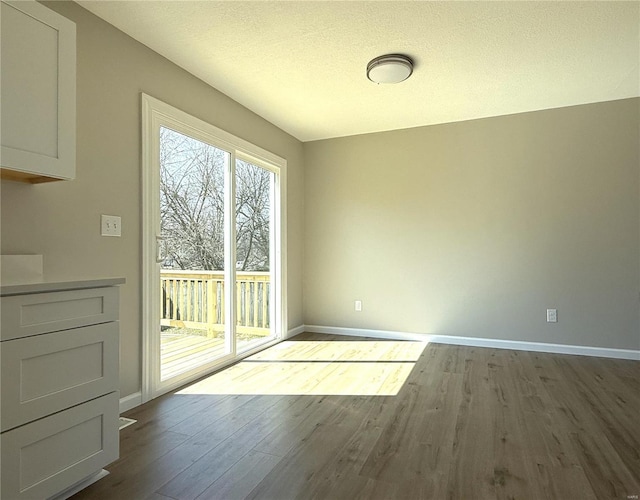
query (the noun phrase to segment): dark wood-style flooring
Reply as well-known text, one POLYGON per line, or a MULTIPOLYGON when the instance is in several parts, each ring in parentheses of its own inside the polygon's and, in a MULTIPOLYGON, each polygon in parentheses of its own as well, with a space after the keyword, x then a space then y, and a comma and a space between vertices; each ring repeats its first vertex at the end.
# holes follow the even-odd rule
MULTIPOLYGON (((324 395, 295 395, 173 394, 164 396, 125 414, 139 421, 121 432, 121 458, 107 468, 111 474, 73 497, 79 499, 289 499, 628 499, 640 496, 640 362, 436 344, 428 344, 396 396, 324 395)), ((343 337, 304 334, 292 339, 297 341, 346 339, 343 337)))

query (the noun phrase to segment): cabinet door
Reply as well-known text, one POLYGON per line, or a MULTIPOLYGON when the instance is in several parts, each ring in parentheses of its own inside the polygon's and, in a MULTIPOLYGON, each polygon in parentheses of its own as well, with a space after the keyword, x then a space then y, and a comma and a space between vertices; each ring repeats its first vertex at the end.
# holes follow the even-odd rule
POLYGON ((4 0, 0 3, 1 31, 1 78, 0 82, 1 102, 1 157, 3 178, 39 182, 58 179, 71 179, 75 177, 75 161, 76 109, 75 96, 76 74, 76 55, 75 24, 39 3, 34 1, 21 1, 9 2, 4 0))
POLYGON ((105 466, 118 458, 119 450, 118 409, 118 392, 110 394, 1 434, 1 469, 0 498, 13 500, 30 499, 44 499, 55 495, 99 471, 105 466))
POLYGON ((7 430, 97 397, 118 390, 119 359, 118 340, 119 335, 118 321, 104 324, 2 342, 0 350, 1 362, 0 366, 2 397, 1 431, 7 430))

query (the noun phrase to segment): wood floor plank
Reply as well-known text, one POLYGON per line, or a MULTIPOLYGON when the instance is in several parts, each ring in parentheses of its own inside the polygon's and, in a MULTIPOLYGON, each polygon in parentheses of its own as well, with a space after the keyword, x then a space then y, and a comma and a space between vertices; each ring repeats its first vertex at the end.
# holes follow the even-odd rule
POLYGON ((496 498, 496 474, 494 467, 493 417, 490 404, 491 390, 489 383, 488 358, 491 350, 475 348, 461 348, 464 355, 464 368, 462 388, 462 399, 458 412, 452 446, 452 462, 448 480, 447 495, 453 498, 470 498, 485 499, 496 498))
POLYGON ((367 404, 367 398, 338 396, 331 399, 333 404, 325 405, 326 414, 311 428, 305 428, 306 434, 278 464, 268 476, 258 484, 247 498, 253 499, 268 498, 306 498, 311 494, 317 481, 322 480, 322 467, 334 459, 337 450, 341 449, 352 436, 356 429, 356 424, 361 418, 361 412, 367 404))
MULTIPOLYGON (((556 355, 550 355, 545 357, 538 356, 539 362, 538 368, 542 379, 556 405, 555 417, 553 425, 558 435, 568 437, 571 446, 563 446, 564 453, 575 456, 591 486, 596 498, 619 498, 623 490, 640 491, 639 469, 628 470, 620 455, 625 453, 626 446, 612 444, 606 437, 606 429, 610 422, 605 416, 603 423, 601 410, 596 407, 581 387, 581 382, 568 367, 567 363, 580 362, 579 358, 556 355)), ((637 437, 638 425, 634 424, 630 429, 620 430, 620 432, 629 432, 637 437)))
POLYGON ((563 363, 563 372, 571 375, 576 390, 588 408, 592 416, 597 422, 598 426, 617 451, 620 458, 628 469, 640 471, 640 436, 635 435, 631 429, 638 424, 640 417, 640 405, 636 405, 635 398, 622 397, 616 385, 603 385, 604 378, 600 367, 589 360, 578 361, 570 358, 564 358, 559 362, 563 363))
POLYGON ((536 372, 536 354, 511 351, 512 360, 518 358, 518 363, 508 365, 512 370, 516 389, 520 395, 519 400, 524 417, 522 432, 527 451, 527 465, 536 487, 540 489, 540 498, 578 498, 595 500, 595 496, 573 447, 570 438, 557 424, 560 417, 553 401, 536 372))
POLYGON ((543 493, 537 480, 537 471, 531 467, 527 457, 529 451, 525 420, 534 416, 523 411, 523 402, 520 398, 517 385, 512 372, 508 367, 517 364, 518 354, 514 351, 495 351, 490 354, 489 365, 489 382, 491 390, 491 413, 493 417, 494 428, 493 433, 494 463, 494 482, 497 498, 501 499, 534 497, 539 498, 543 493))
POLYGON ((640 492, 640 482, 637 477, 638 470, 631 471, 625 467, 615 449, 605 440, 600 439, 596 436, 592 436, 588 433, 571 433, 570 436, 578 453, 583 468, 597 498, 627 498, 632 497, 640 492))
POLYGON ((335 450, 336 455, 334 459, 328 462, 319 470, 318 474, 321 479, 315 482, 308 492, 309 498, 327 498, 332 495, 344 498, 355 498, 358 489, 353 489, 358 485, 363 488, 371 479, 360 474, 361 470, 379 439, 384 429, 384 425, 389 417, 395 410, 386 402, 386 398, 379 398, 368 403, 369 410, 351 435, 341 447, 335 450))
MULTIPOLYGON (((193 499, 200 495, 238 462, 251 452, 267 432, 276 425, 282 412, 286 412, 292 401, 270 396, 262 396, 265 401, 263 407, 257 412, 253 407, 251 413, 240 411, 234 417, 243 419, 245 423, 234 432, 227 428, 227 437, 221 440, 220 443, 174 478, 158 489, 159 493, 175 498, 184 499, 193 499), (268 398, 274 401, 271 404, 267 403, 268 398)), ((197 438, 207 440, 206 436, 200 435, 197 438)))
POLYGON ((335 340, 330 343, 323 341, 308 341, 304 342, 292 341, 284 341, 275 349, 262 351, 248 358, 251 361, 323 361, 327 362, 334 361, 369 361, 374 362, 397 361, 415 362, 424 350, 425 343, 409 341, 392 342, 386 341, 345 341, 335 340))
POLYGON ((433 399, 437 397, 437 392, 425 385, 411 381, 397 397, 390 398, 379 415, 380 424, 382 431, 379 438, 369 454, 359 473, 370 478, 393 483, 399 482, 420 480, 425 472, 425 467, 424 463, 428 456, 429 443, 425 443, 423 430, 437 419, 437 412, 434 408, 433 399))
POLYGON ((148 426, 159 427, 165 429, 169 429, 183 422, 193 416, 198 414, 207 408, 218 404, 234 395, 219 395, 207 397, 203 397, 202 394, 192 394, 194 395, 174 393, 170 397, 166 395, 125 413, 126 417, 132 418, 139 421, 136 429, 142 426, 148 426))
POLYGON ((640 494, 640 362, 434 344, 416 354, 415 345, 337 336, 303 334, 256 355, 242 367, 205 380, 126 413, 139 421, 121 432, 121 459, 108 467, 111 474, 73 497, 77 499, 259 499, 286 500, 296 498, 327 500, 378 499, 582 499, 627 498, 640 494), (288 377, 296 377, 297 393, 266 394, 275 386, 286 387, 288 377), (367 383, 381 387, 388 383, 398 385, 394 393, 363 393, 367 383), (343 389, 324 394, 312 394, 329 380, 343 389), (411 363, 403 379, 386 365, 411 363), (238 394, 240 387, 253 387, 255 394, 238 394))
POLYGON ((439 372, 464 374, 466 349, 451 349, 447 344, 431 344, 427 350, 427 352, 433 353, 435 355, 433 359, 433 369, 439 372))
POLYGON ((181 421, 170 429, 178 429, 183 433, 192 436, 197 436, 208 429, 217 427, 220 420, 240 419, 249 421, 255 416, 279 400, 278 396, 254 396, 240 395, 224 397, 203 395, 202 397, 214 399, 216 403, 206 406, 196 414, 188 418, 181 421))
POLYGON ((227 440, 223 440, 220 444, 198 459, 183 471, 157 490, 161 494, 180 500, 193 499, 197 497, 251 451, 253 442, 244 435, 240 435, 231 443, 227 440))
POLYGON ((150 495, 146 497, 145 496, 145 500, 176 500, 154 492, 150 495))
POLYGON ((249 493, 253 490, 276 465, 280 461, 279 457, 254 451, 251 451, 230 468, 196 498, 203 500, 238 500, 246 498, 249 493))
POLYGON ((333 405, 329 402, 329 398, 325 396, 296 397, 296 409, 283 415, 283 421, 273 427, 270 431, 266 431, 263 438, 256 445, 254 450, 283 457, 290 453, 300 442, 307 438, 310 434, 330 413, 333 409, 333 405))

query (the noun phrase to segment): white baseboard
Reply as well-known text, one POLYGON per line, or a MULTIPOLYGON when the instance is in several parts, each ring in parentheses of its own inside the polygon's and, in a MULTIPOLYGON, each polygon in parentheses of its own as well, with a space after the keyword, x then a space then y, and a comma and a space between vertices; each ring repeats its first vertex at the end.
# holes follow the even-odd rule
POLYGON ((315 325, 305 325, 304 332, 377 338, 393 340, 408 340, 468 346, 552 353, 634 360, 640 360, 640 350, 633 350, 557 344, 506 340, 426 334, 381 330, 346 328, 315 325))
POLYGON ((142 396, 141 392, 137 392, 130 395, 124 397, 120 399, 119 408, 121 414, 142 404, 142 396))
POLYGON ((431 336, 424 334, 385 330, 359 329, 353 328, 333 327, 317 325, 305 325, 304 332, 315 333, 319 333, 350 336, 367 337, 391 340, 401 340, 422 341, 427 342, 431 341, 431 336))
POLYGON ((290 329, 284 337, 283 340, 285 340, 297 335, 306 331, 305 326, 306 325, 300 325, 300 326, 290 329))

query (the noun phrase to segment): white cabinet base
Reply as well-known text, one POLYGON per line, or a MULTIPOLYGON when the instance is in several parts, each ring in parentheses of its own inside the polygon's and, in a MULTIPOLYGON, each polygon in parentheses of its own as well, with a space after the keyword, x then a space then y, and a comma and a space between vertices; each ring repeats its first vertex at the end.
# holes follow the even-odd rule
POLYGON ((125 281, 117 279, 38 283, 0 286, 0 369, 2 414, 0 420, 0 499, 19 500, 66 498, 105 475, 102 469, 119 457, 119 394, 118 390, 119 356, 119 291, 116 285, 125 281))

